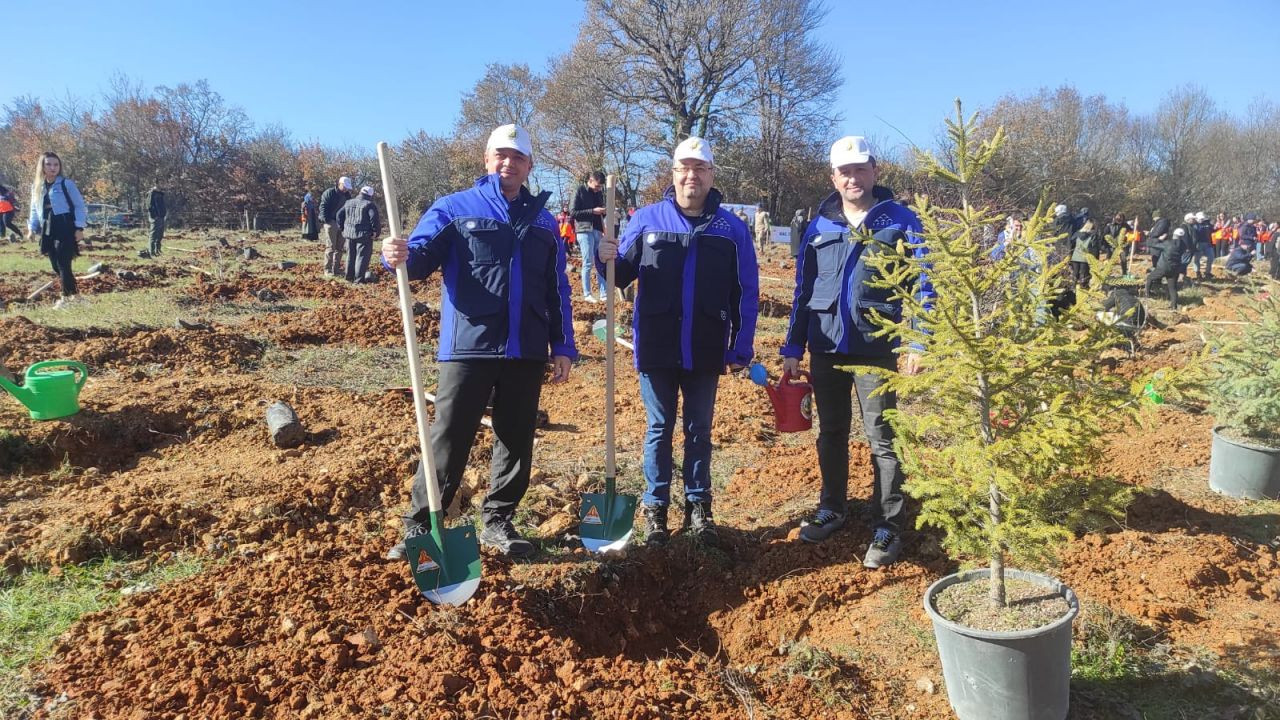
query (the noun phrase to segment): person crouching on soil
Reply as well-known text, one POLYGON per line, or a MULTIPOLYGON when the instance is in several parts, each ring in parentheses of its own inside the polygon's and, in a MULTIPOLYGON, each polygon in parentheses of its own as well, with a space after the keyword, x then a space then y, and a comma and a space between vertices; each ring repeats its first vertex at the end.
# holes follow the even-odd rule
POLYGON ((77 293, 76 280, 72 268, 73 258, 79 255, 79 244, 83 239, 83 231, 87 221, 87 209, 83 198, 74 181, 64 176, 62 163, 58 155, 52 152, 44 152, 38 161, 31 191, 31 207, 28 226, 30 239, 40 233, 40 252, 49 257, 53 271, 60 279, 62 296, 54 306, 60 308, 82 302, 77 293))
POLYGON ((1172 311, 1177 309, 1178 280, 1182 273, 1181 256, 1186 230, 1180 227, 1174 230, 1171 236, 1162 242, 1149 244, 1153 254, 1155 265, 1146 278, 1145 285, 1146 294, 1149 298, 1162 279, 1166 282, 1168 289, 1168 296, 1172 311))
POLYGON ((673 468, 672 447, 678 402, 683 399, 683 432, 684 530, 709 543, 716 539, 712 515, 711 428, 719 378, 727 366, 735 372, 747 366, 755 354, 753 345, 758 309, 758 266, 747 225, 721 206, 721 192, 713 187, 715 173, 711 148, 706 141, 692 136, 678 145, 673 154, 672 183, 661 201, 636 210, 620 242, 604 240, 598 248, 599 270, 615 259, 615 284, 622 288, 636 281, 633 322, 636 367, 647 418, 642 464, 647 487, 641 502, 648 545, 661 545, 669 539, 667 517, 673 468))
POLYGON ((381 232, 379 209, 374 201, 374 189, 366 184, 360 190, 357 196, 347 201, 336 215, 336 220, 347 243, 348 256, 345 276, 347 281, 353 283, 373 282, 369 268, 374 237, 381 232))
MULTIPOLYGON (((515 530, 512 519, 529 483, 539 398, 549 359, 552 366, 551 383, 566 382, 576 356, 564 246, 551 213, 544 208, 550 192, 533 195, 524 185, 534 165, 529 134, 516 125, 503 125, 490 134, 484 157, 487 175, 477 180, 473 188, 444 196, 430 206, 408 238, 394 236, 383 241, 382 256, 388 270, 406 262, 410 279, 421 280, 440 269, 443 285, 438 356, 438 385, 431 439, 443 507, 449 507, 461 483, 468 457, 491 394, 493 398, 492 425, 494 438, 490 489, 481 508, 483 526, 477 539, 511 557, 528 557, 536 548, 515 530)), ((411 511, 404 519, 406 538, 430 531, 430 512, 421 462, 413 479, 411 511)), ((403 559, 405 548, 403 541, 387 552, 390 560, 403 559)))
MULTIPOLYGON (((912 211, 894 201, 892 190, 878 185, 879 169, 871 147, 863 137, 851 136, 838 140, 830 150, 831 180, 835 190, 821 203, 817 216, 806 229, 798 259, 793 303, 785 343, 781 349, 784 376, 797 377, 806 347, 811 355, 813 388, 820 428, 817 449, 822 485, 817 511, 800 526, 799 538, 804 542, 821 543, 845 524, 848 515, 849 445, 852 417, 850 396, 856 396, 873 461, 872 540, 863 561, 866 568, 881 568, 896 561, 902 550, 901 532, 906 526, 903 474, 894 449, 894 433, 883 413, 896 408, 896 395, 876 392, 884 382, 879 374, 839 370, 848 365, 872 366, 892 372, 899 367, 895 340, 876 336, 878 329, 868 316, 870 307, 891 318, 901 315, 901 302, 893 302, 891 290, 870 287, 877 274, 868 261, 871 256, 921 233, 921 222, 912 211)), ((919 370, 919 347, 904 357, 902 372, 914 374, 919 370)), ((923 276, 918 279, 917 291, 928 304, 932 296, 932 285, 923 276)), ((913 251, 922 256, 922 246, 913 251)))

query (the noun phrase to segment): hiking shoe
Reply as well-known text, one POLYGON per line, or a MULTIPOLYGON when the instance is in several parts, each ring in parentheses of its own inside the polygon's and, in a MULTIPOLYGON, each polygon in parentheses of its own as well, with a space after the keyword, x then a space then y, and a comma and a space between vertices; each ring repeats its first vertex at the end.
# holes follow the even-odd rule
POLYGON ((523 537, 514 527, 510 519, 504 518, 487 522, 478 534, 479 541, 484 545, 498 549, 507 557, 519 559, 531 556, 535 551, 534 545, 523 537))
POLYGON ((410 538, 425 534, 430 531, 430 524, 425 523, 414 523, 405 529, 401 540, 387 551, 385 558, 390 561, 404 560, 406 553, 406 540, 410 538))
POLYGON ((585 302, 594 304, 597 303, 596 297, 592 295, 584 295, 583 299, 585 302))
POLYGON ((901 553, 902 543, 900 536, 890 528, 880 527, 875 530, 873 540, 869 546, 863 563, 864 567, 874 569, 887 566, 895 562, 901 553))
POLYGON ((716 539, 716 532, 712 515, 711 501, 702 502, 686 502, 684 509, 684 532, 690 532, 700 540, 711 542, 716 539))
POLYGON ((649 506, 645 505, 641 507, 646 537, 645 545, 661 546, 668 542, 670 535, 667 524, 667 506, 662 505, 649 506))
POLYGON ((818 543, 823 541, 845 524, 847 515, 823 508, 819 508, 813 516, 801 523, 799 537, 802 541, 810 543, 818 543))

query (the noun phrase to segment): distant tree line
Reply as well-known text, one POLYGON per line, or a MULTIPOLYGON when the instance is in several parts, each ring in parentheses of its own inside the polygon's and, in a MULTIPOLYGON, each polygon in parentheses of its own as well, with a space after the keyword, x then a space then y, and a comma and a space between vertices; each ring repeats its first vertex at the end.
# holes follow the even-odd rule
MULTIPOLYGON (((760 203, 778 219, 813 205, 830 190, 827 151, 842 121, 836 101, 843 73, 835 51, 815 38, 829 8, 820 0, 588 0, 574 44, 540 71, 525 65, 493 64, 462 98, 453 130, 439 136, 420 131, 395 145, 402 208, 421 211, 438 196, 467 186, 483 172, 481 150, 490 128, 512 121, 529 127, 535 143, 535 184, 566 204, 585 173, 598 168, 617 175, 621 202, 635 206, 658 198, 669 181, 668 156, 676 142, 692 134, 713 140, 719 186, 731 202, 760 203)), ((282 126, 256 127, 244 110, 230 105, 204 81, 148 90, 118 75, 96 101, 19 97, 5 106, 0 122, 0 180, 26 189, 39 151, 58 151, 91 200, 138 208, 153 182, 166 186, 173 219, 201 224, 261 213, 288 218, 305 192, 322 190, 343 174, 376 186, 378 174, 372 148, 342 148, 295 141, 282 126)), ((1029 209, 1048 188, 1050 201, 1090 207, 1095 213, 1205 210, 1280 216, 1280 113, 1271 102, 1257 100, 1241 118, 1223 112, 1202 88, 1173 89, 1152 115, 1135 115, 1122 104, 1065 87, 1003 98, 978 112, 983 133, 1003 124, 1009 139, 974 192, 1002 209, 1029 209)), ((937 191, 899 147, 880 148, 885 182, 904 195, 937 191)))

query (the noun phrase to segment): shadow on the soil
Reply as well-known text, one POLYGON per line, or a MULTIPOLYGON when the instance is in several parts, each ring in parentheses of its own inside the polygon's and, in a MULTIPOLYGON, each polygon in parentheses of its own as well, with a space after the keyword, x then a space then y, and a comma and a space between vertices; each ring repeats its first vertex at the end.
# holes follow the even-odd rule
POLYGON ((31 440, 22 430, 12 431, 6 443, 7 454, 0 456, 0 472, 18 472, 26 474, 46 473, 65 466, 84 468, 95 467, 102 471, 112 471, 131 467, 140 455, 188 440, 189 418, 185 412, 160 411, 142 404, 134 404, 102 412, 90 407, 83 408, 77 415, 49 422, 58 424, 58 428, 37 440, 31 440))
POLYGON ((1280 531, 1280 513, 1250 513, 1231 514, 1217 513, 1189 505, 1163 490, 1152 490, 1138 495, 1128 508, 1126 526, 1136 530, 1155 533, 1173 530, 1183 531, 1190 529, 1196 532, 1217 534, 1229 538, 1259 543, 1270 542, 1280 531))
MULTIPOLYGON (((850 548, 863 549, 871 539, 869 528, 845 530, 821 545, 781 541, 794 526, 790 525, 746 531, 719 525, 714 545, 677 532, 665 547, 632 546, 624 556, 600 556, 597 563, 584 562, 582 555, 561 555, 544 560, 549 564, 570 564, 580 566, 554 585, 526 589, 531 613, 545 624, 547 631, 571 637, 589 655, 597 657, 624 657, 640 660, 678 653, 703 652, 712 657, 724 651, 719 635, 707 620, 712 614, 728 612, 752 601, 747 589, 772 586, 782 579, 806 575, 832 565, 860 562, 850 548)), ((951 570, 945 559, 935 556, 931 561, 910 557, 903 562, 925 565, 930 573, 944 573, 951 570)), ((841 598, 846 602, 863 592, 855 589, 841 598)), ((805 622, 792 640, 807 634, 805 622)), ((762 612, 774 612, 762 605, 762 612)), ((918 540, 924 536, 908 533, 918 540)))

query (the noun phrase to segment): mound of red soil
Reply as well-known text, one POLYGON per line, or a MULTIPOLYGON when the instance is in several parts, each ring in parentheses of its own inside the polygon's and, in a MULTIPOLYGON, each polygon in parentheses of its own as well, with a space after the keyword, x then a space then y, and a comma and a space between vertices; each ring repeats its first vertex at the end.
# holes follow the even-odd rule
POLYGON ((361 288, 344 283, 327 281, 316 278, 301 278, 295 279, 247 277, 228 282, 211 281, 201 274, 196 282, 187 289, 188 295, 202 301, 257 300, 260 292, 265 290, 284 301, 308 298, 317 299, 348 300, 367 297, 369 293, 361 288))
MULTIPOLYGON (((361 304, 343 303, 301 312, 277 314, 255 321, 254 327, 277 343, 290 346, 326 344, 338 344, 374 347, 403 345, 404 340, 402 320, 397 308, 389 303, 377 307, 361 304)), ((439 318, 439 312, 420 304, 415 306, 417 335, 421 341, 434 341, 439 318)))

